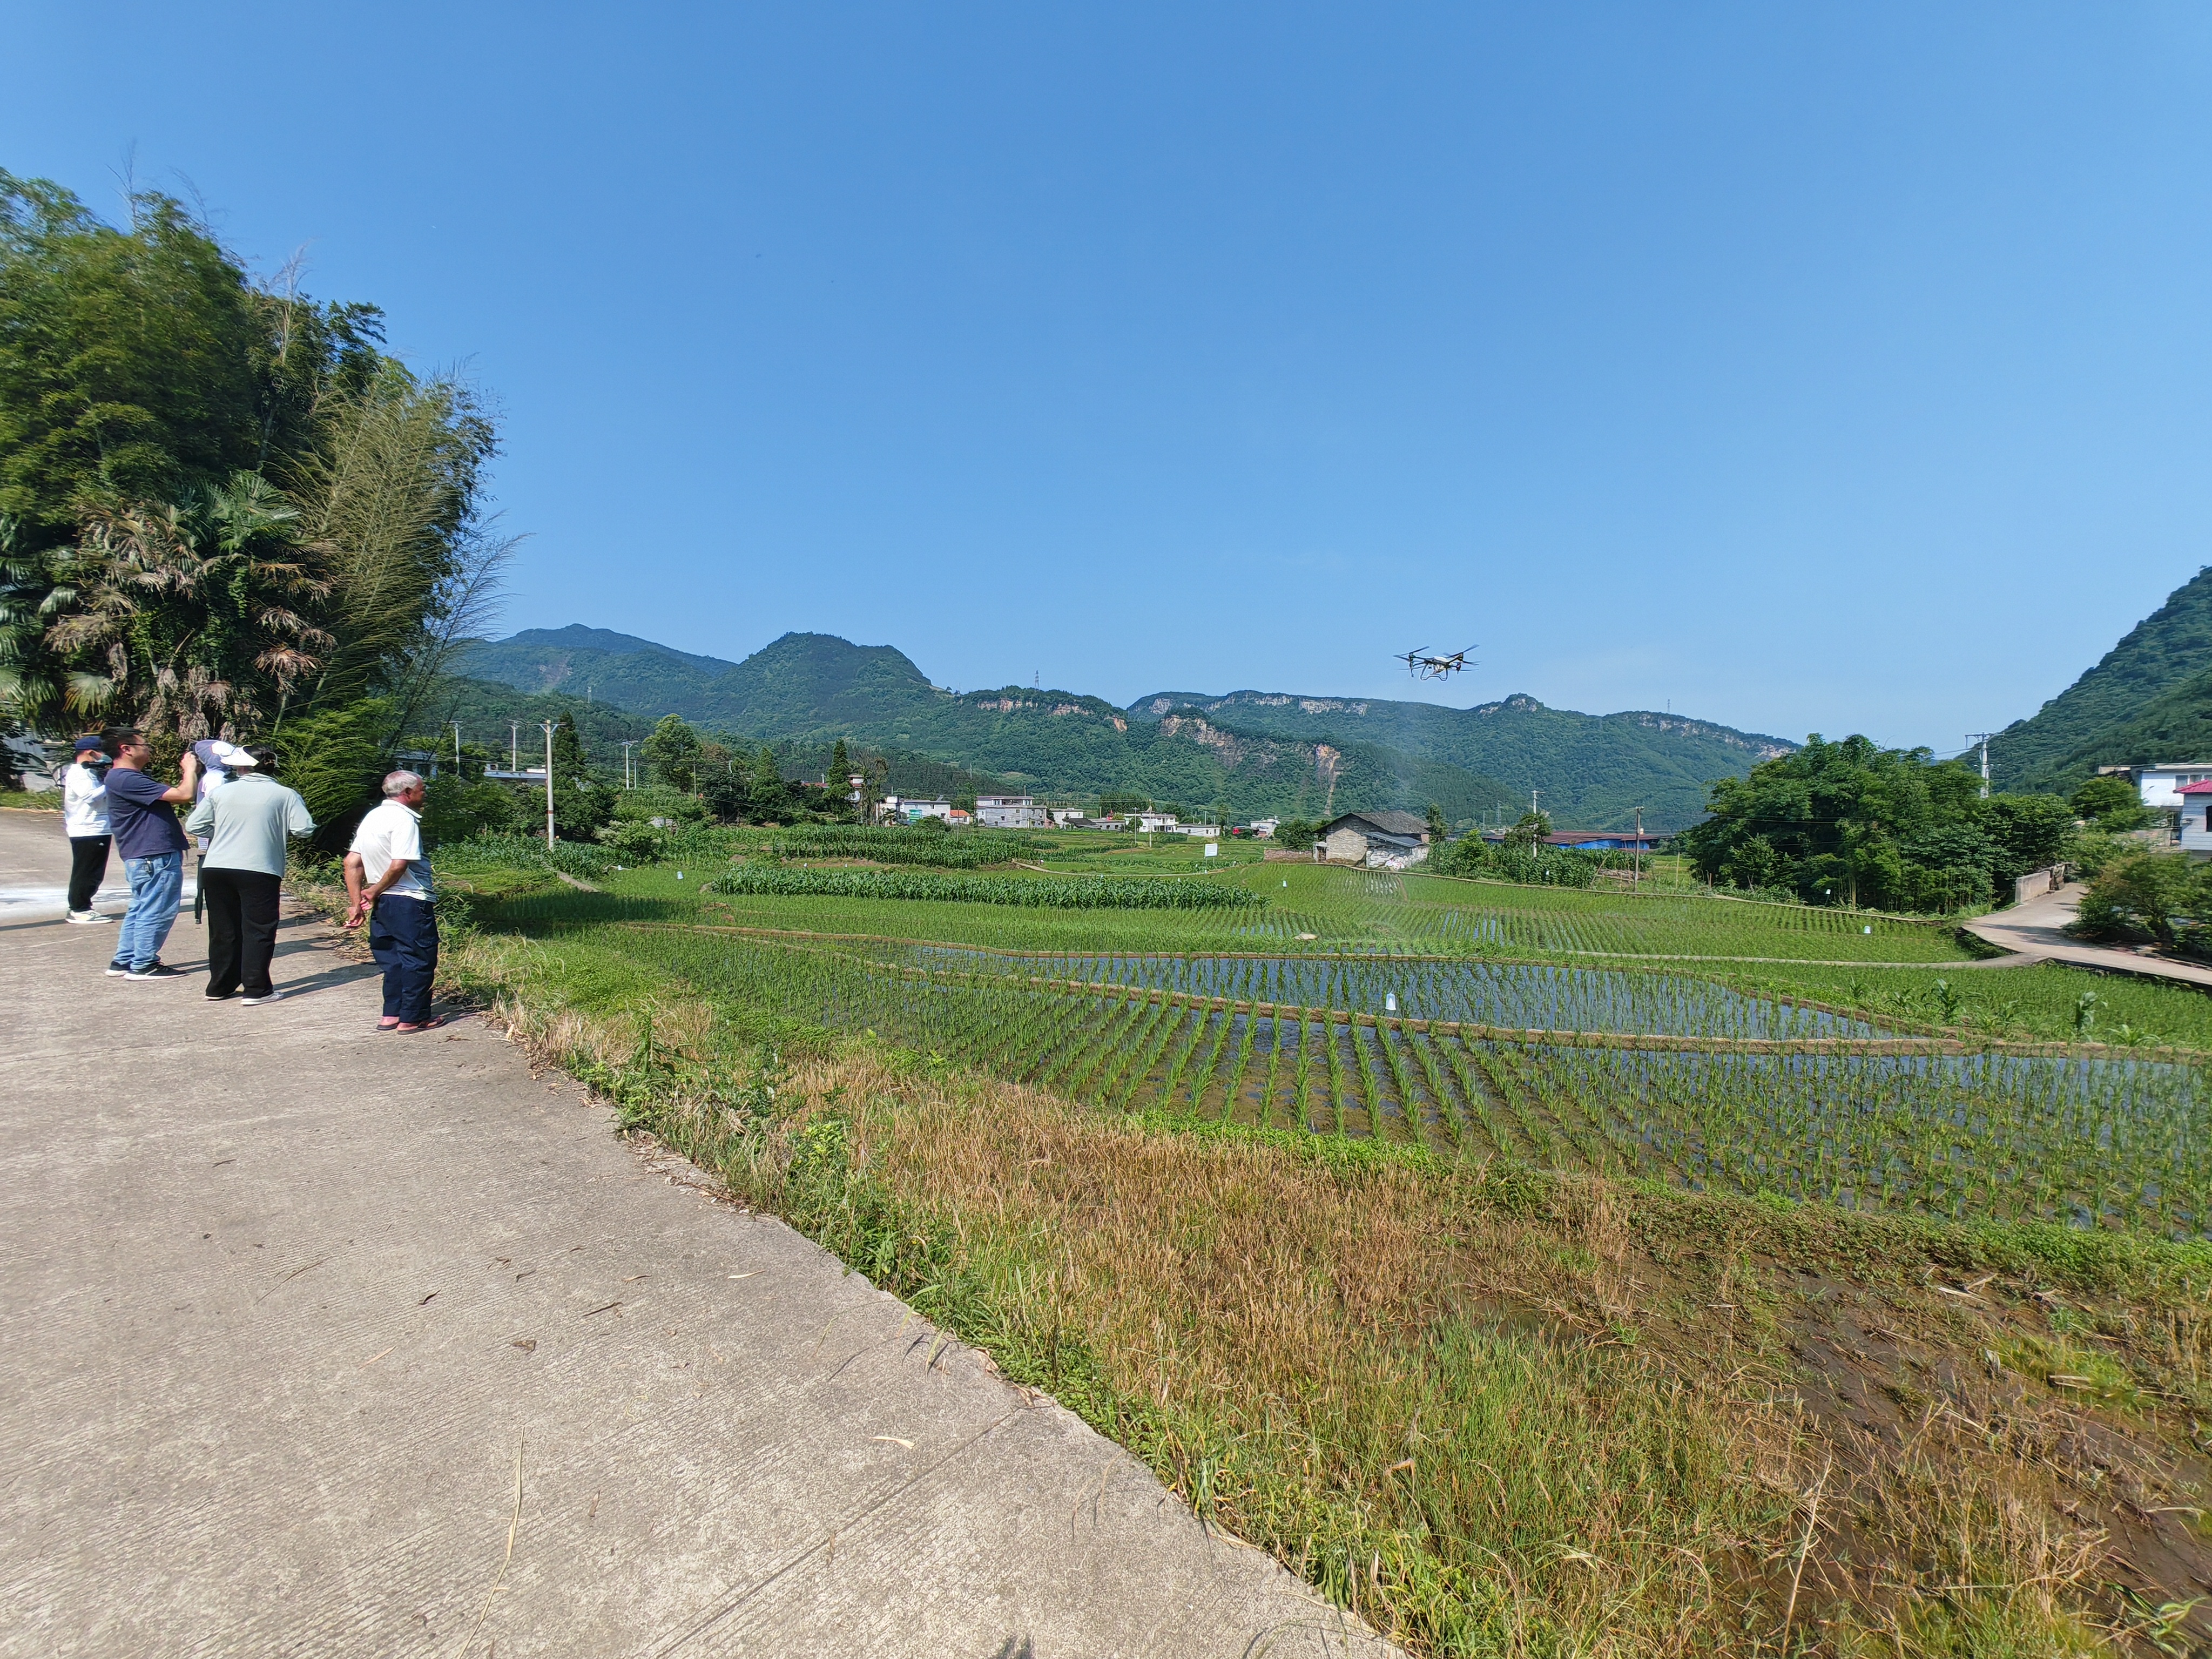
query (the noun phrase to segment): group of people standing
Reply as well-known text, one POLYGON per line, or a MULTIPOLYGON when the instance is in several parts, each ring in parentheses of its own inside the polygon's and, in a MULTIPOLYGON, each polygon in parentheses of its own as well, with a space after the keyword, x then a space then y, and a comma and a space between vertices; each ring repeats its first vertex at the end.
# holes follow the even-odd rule
MULTIPOLYGON (((318 827, 301 794, 276 781, 274 750, 210 741, 185 750, 174 786, 152 775, 153 747, 137 729, 119 728, 79 738, 63 780, 64 824, 72 851, 67 920, 80 926, 106 923, 92 905, 112 852, 121 858, 131 892, 106 975, 141 982, 187 977, 160 955, 182 907, 185 854, 197 837, 198 896, 208 929, 208 999, 259 1006, 283 997, 270 977, 289 842, 318 827)), ((372 952, 384 970, 384 1006, 379 1029, 413 1033, 443 1024, 430 1010, 437 955, 434 895, 419 829, 424 781, 415 773, 396 770, 384 780, 381 801, 363 817, 344 860, 349 928, 368 923, 372 952)))

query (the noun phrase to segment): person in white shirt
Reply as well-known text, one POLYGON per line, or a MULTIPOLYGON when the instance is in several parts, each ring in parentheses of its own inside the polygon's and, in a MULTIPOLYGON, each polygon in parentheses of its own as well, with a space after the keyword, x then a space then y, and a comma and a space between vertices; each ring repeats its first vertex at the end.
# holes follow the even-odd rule
POLYGON ((384 969, 384 1005, 379 1029, 411 1034, 445 1024, 429 1012, 438 945, 430 867, 422 847, 419 818, 426 788, 420 775, 404 770, 388 774, 382 785, 383 801, 363 817, 344 860, 344 875, 350 903, 346 926, 352 927, 368 921, 372 954, 384 969))
POLYGON ((74 762, 64 769, 63 781, 64 832, 72 845, 72 864, 68 891, 68 921, 78 924, 100 924, 112 920, 93 910, 91 902, 106 873, 111 842, 105 772, 106 756, 102 737, 94 734, 76 738, 74 762))

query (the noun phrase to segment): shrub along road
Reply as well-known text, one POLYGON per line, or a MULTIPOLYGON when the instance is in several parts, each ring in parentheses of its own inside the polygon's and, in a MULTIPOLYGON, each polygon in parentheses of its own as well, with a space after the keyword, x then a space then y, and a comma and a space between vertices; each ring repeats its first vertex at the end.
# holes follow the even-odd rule
MULTIPOLYGON (((286 923, 276 981, 296 994, 272 1008, 205 1004, 198 982, 130 984, 99 973, 112 931, 44 923, 0 927, 0 981, 12 1013, 0 1239, 8 1327, 0 1350, 0 1654, 368 1653, 753 1654, 1331 1654, 1387 1650, 1261 1554, 1209 1534, 1136 1462, 1048 1400, 1017 1389, 781 1223, 730 1206, 685 1163, 618 1140, 607 1112, 475 1019, 416 1038, 377 1036, 373 972, 344 961, 316 921, 286 923)), ((0 815, 5 864, 35 866, 49 821, 0 815)), ((203 939, 185 916, 167 958, 191 968, 203 939)))

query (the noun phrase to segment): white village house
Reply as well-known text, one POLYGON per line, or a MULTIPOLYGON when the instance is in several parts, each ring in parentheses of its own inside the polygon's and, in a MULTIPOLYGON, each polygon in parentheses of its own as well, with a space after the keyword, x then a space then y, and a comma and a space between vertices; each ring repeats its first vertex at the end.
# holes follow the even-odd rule
POLYGON ((2212 762, 2152 763, 2130 769, 2132 779, 2137 786, 2142 805, 2147 808, 2172 811, 2183 805, 2181 792, 2191 785, 2212 781, 2212 762))
POLYGON ((986 827, 1008 829, 1048 828, 1052 822, 1048 810, 1037 805, 1030 795, 1015 796, 978 796, 975 817, 978 824, 986 827))

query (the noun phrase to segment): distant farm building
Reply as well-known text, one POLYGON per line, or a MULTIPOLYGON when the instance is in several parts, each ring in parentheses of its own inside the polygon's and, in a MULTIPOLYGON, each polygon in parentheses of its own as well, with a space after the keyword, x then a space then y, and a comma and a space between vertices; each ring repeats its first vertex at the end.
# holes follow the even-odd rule
POLYGON ((1654 852, 1662 837, 1656 834, 1628 831, 1581 832, 1576 831, 1559 831, 1544 836, 1546 844, 1569 849, 1590 852, 1629 851, 1654 852))
POLYGON ((1340 815, 1327 823, 1316 844, 1316 854, 1329 862, 1357 864, 1368 867, 1402 870, 1427 859, 1431 837, 1426 822, 1417 815, 1400 811, 1376 811, 1340 815))
POLYGON ((1052 823, 1048 810, 1036 804, 1031 796, 979 796, 975 816, 977 822, 986 827, 1009 829, 1046 828, 1052 823))

